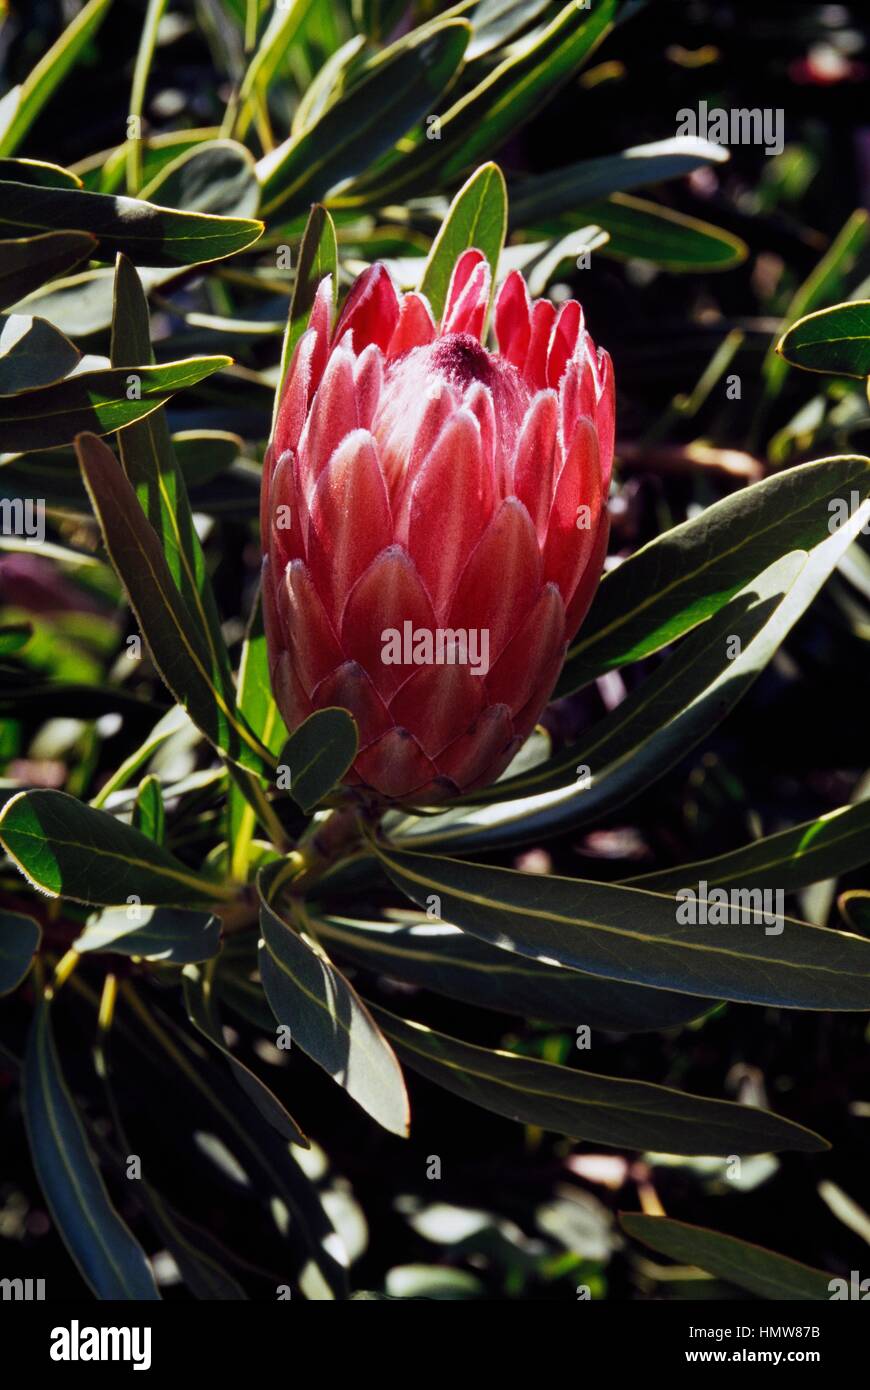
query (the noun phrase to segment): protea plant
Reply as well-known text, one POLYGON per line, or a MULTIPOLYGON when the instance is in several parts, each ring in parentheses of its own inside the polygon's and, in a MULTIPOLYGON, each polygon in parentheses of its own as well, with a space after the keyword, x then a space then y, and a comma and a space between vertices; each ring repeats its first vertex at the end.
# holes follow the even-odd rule
MULTIPOLYGON (((860 758, 868 611, 869 460, 810 456, 865 437, 867 213, 837 225, 861 185, 861 145, 825 122, 805 87, 784 155, 667 134, 666 106, 785 90, 811 26, 769 20, 732 84, 731 5, 645 6, 632 0, 287 0, 157 0, 138 6, 68 0, 3 8, 0 153, 0 1292, 45 1284, 46 1301, 169 1299, 188 1355, 224 1357, 231 1339, 197 1327, 191 1301, 441 1297, 563 1301, 763 1298, 821 1300, 862 1295, 858 1146, 867 1091, 859 1050, 870 1000, 870 800, 860 758), (621 376, 615 468, 613 368, 589 337, 579 300, 621 376), (562 121, 577 135, 569 164, 555 168, 551 134, 562 121), (762 341, 792 296, 794 322, 780 344, 762 341), (829 199, 810 176, 821 158, 839 172, 829 199)), ((242 1353, 286 1363, 287 1314, 242 1322, 220 1314, 242 1353)), ((68 1319, 85 1347, 98 1319, 74 1306, 68 1319)))
POLYGON ((470 248, 455 261, 440 323, 422 293, 399 294, 386 268, 376 263, 356 280, 333 329, 329 280, 317 290, 309 327, 295 347, 264 469, 261 514, 264 606, 273 689, 287 728, 294 729, 316 709, 338 705, 351 711, 359 728, 359 753, 347 780, 380 798, 437 801, 495 780, 527 737, 551 694, 567 648, 589 606, 602 569, 609 529, 606 503, 614 452, 614 385, 611 358, 588 337, 580 304, 569 298, 558 310, 547 298, 532 302, 520 273, 509 274, 495 299, 495 352, 483 343, 491 291, 490 268, 482 251, 470 248))

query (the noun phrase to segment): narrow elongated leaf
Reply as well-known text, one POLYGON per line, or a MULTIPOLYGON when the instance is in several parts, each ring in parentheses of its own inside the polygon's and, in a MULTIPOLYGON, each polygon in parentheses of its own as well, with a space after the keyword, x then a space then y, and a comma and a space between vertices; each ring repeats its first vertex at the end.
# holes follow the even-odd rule
MULTIPOLYGON (((247 1296, 235 1280, 227 1274, 223 1266, 224 1251, 211 1237, 181 1215, 143 1178, 137 1186, 136 1194, 152 1226, 175 1258, 183 1279, 193 1296, 199 1299, 245 1300, 247 1296)), ((102 1078, 120 1152, 125 1155, 134 1151, 126 1135, 110 1074, 110 1052, 104 1040, 102 1051, 102 1078)))
POLYGON ((432 245, 419 285, 419 290, 427 296, 437 321, 443 313, 453 268, 460 255, 472 246, 485 254, 495 277, 504 243, 507 227, 507 194, 502 172, 496 164, 489 163, 481 166, 458 192, 452 203, 446 219, 432 245))
POLYGON ((706 140, 689 137, 675 137, 633 147, 615 155, 582 161, 563 168, 524 179, 510 189, 510 214, 513 225, 522 226, 571 211, 595 199, 685 175, 708 164, 728 161, 728 152, 720 146, 706 140))
POLYGON ((360 53, 366 47, 366 34, 356 34, 332 54, 315 75, 302 96, 293 117, 291 132, 294 136, 315 123, 343 92, 349 80, 349 71, 360 53))
POLYGON ((626 879, 630 885, 661 892, 704 879, 711 887, 771 887, 790 891, 843 874, 870 862, 870 799, 835 810, 720 856, 626 879))
POLYGON ((142 190, 142 199, 179 209, 228 217, 255 218, 259 202, 259 189, 253 157, 245 147, 231 140, 215 140, 185 151, 161 170, 142 190))
POLYGON ((296 344, 307 326, 317 289, 321 281, 328 275, 332 277, 332 297, 334 310, 338 279, 338 258, 336 232, 331 216, 323 206, 316 204, 311 208, 299 252, 294 287, 283 344, 278 387, 276 391, 273 410, 273 429, 276 420, 284 382, 296 344))
POLYGON ((219 918, 207 914, 162 907, 146 908, 135 906, 125 908, 109 909, 87 924, 73 947, 79 953, 116 954, 179 965, 203 961, 215 957, 220 949, 221 924, 219 918))
POLYGON ((290 778, 289 789, 293 798, 304 811, 309 812, 338 784, 356 757, 358 745, 358 731, 352 716, 344 709, 328 708, 314 712, 291 735, 280 754, 279 765, 289 768, 290 778))
POLYGON ((785 361, 802 368, 818 372, 863 378, 870 375, 870 300, 856 300, 817 311, 800 319, 789 328, 780 340, 776 350, 785 361))
POLYGON ((627 1234, 650 1248, 675 1260, 681 1265, 695 1266, 759 1297, 781 1301, 828 1301, 831 1294, 832 1277, 827 1273, 743 1240, 704 1228, 662 1217, 623 1212, 620 1216, 620 1223, 627 1234))
POLYGON ((649 1083, 611 1078, 505 1052, 485 1050, 376 1008, 373 1012, 408 1065, 437 1084, 484 1109, 525 1124, 531 1124, 593 1144, 690 1155, 768 1152, 781 1150, 819 1151, 828 1145, 815 1133, 766 1111, 684 1093, 649 1083))
MULTIPOLYGON (((501 949, 540 961, 632 983, 729 1000, 811 1009, 870 1009, 870 943, 848 933, 835 932, 762 911, 762 905, 751 899, 728 907, 725 924, 691 920, 676 896, 584 880, 529 874, 460 860, 416 854, 379 844, 376 849, 385 869, 396 886, 421 907, 435 894, 442 917, 501 949)), ((704 902, 698 883, 687 883, 704 902)))
POLYGON ((98 244, 93 255, 110 260, 120 251, 136 263, 152 267, 192 265, 221 259, 248 248, 263 232, 262 222, 245 218, 233 218, 169 209, 141 200, 74 189, 41 187, 11 182, 0 182, 0 229, 8 236, 20 236, 64 227, 93 234, 98 244))
MULTIPOLYGON (((796 551, 775 563, 713 618, 696 630, 652 675, 597 725, 593 725, 581 740, 530 772, 500 782, 490 790, 490 803, 475 810, 459 805, 448 812, 392 826, 392 834, 403 840, 465 849, 515 843, 547 831, 577 825, 618 807, 656 781, 719 723, 751 686, 825 582, 870 511, 868 502, 808 556, 796 551)), ((479 798, 473 793, 465 803, 479 798)))
POLYGON ((112 0, 89 0, 62 32, 57 40, 40 59, 23 83, 16 89, 14 99, 4 99, 4 118, 0 132, 0 155, 7 156, 13 154, 27 134, 40 111, 99 29, 112 0))
MULTIPOLYGON (((74 338, 100 331, 111 326, 113 314, 115 269, 104 266, 81 271, 44 285, 13 305, 15 313, 28 313, 43 317, 74 338)), ((152 270, 141 268, 139 273, 143 283, 150 292, 173 277, 177 270, 152 270)))
POLYGON ((31 916, 0 909, 0 995, 5 995, 15 990, 28 974, 33 957, 38 948, 41 936, 41 927, 31 916))
MULTIPOLYGON (((608 232, 609 239, 601 253, 623 259, 643 259, 674 272, 707 272, 731 269, 746 259, 749 250, 741 238, 711 224, 664 206, 630 194, 616 193, 605 199, 582 203, 570 217, 574 224, 578 220, 599 225, 608 232)), ((561 224, 543 224, 553 234, 561 229, 561 224)))
POLYGON ((357 183, 351 197, 362 202, 376 192, 380 195, 431 189, 437 181, 454 180, 483 158, 490 157, 507 138, 545 104, 562 85, 575 75, 608 32, 616 10, 615 0, 598 0, 588 13, 569 3, 543 30, 535 31, 515 45, 509 56, 480 83, 454 103, 440 119, 440 138, 419 145, 357 183))
POLYGON ((231 1053, 224 1040, 219 1017, 211 986, 211 974, 197 965, 190 965, 184 970, 184 998, 188 1016, 194 1026, 226 1058, 237 1081, 259 1112, 284 1139, 308 1148, 309 1142, 285 1107, 255 1073, 231 1053))
POLYGON ((314 1186, 299 1166, 288 1144, 265 1119, 223 1066, 218 1065, 192 1031, 179 1029, 163 1014, 153 997, 143 1001, 132 990, 122 986, 121 995, 135 1013, 135 1018, 118 1014, 112 1027, 131 1037, 146 1063, 171 1072, 176 1086, 191 1107, 205 1108, 205 1123, 227 1146, 260 1195, 278 1199, 290 1214, 289 1231, 301 1236, 331 1298, 347 1296, 346 1254, 314 1186))
POLYGON ((93 254, 97 245, 96 238, 87 232, 53 231, 32 236, 0 241, 0 309, 15 304, 55 276, 63 274, 93 254))
POLYGON ((549 1022, 575 1025, 581 1020, 592 1028, 615 1031, 646 1031, 682 1024, 702 1014, 707 1006, 706 1001, 668 991, 632 986, 545 965, 495 948, 453 926, 418 918, 405 921, 365 921, 334 915, 310 913, 318 934, 341 958, 370 971, 409 981, 447 997, 490 1009, 549 1022))
POLYGON ((227 366, 232 359, 224 357, 200 357, 153 366, 139 365, 135 372, 135 391, 129 370, 103 369, 80 372, 52 385, 24 391, 12 397, 0 398, 0 429, 6 453, 45 449, 71 444, 79 433, 86 431, 99 435, 122 429, 146 416, 178 391, 194 385, 227 366))
POLYGON ((253 100, 258 92, 265 95, 273 78, 290 51, 312 8, 313 0, 286 0, 272 9, 269 22, 258 43, 241 84, 235 128, 240 139, 244 136, 251 122, 253 111, 253 100))
POLYGON ((510 38, 530 24, 548 8, 549 0, 480 0, 468 16, 474 31, 467 57, 470 62, 497 48, 501 48, 510 38))
POLYGON ((45 320, 20 315, 0 316, 0 396, 7 396, 48 385, 61 379, 74 369, 80 357, 78 349, 61 333, 45 320))
POLYGON ((60 188, 82 188, 82 180, 70 171, 52 163, 28 159, 0 158, 0 181, 8 181, 32 184, 38 186, 60 188))
MULTIPOLYGON (((119 433, 119 449, 126 476, 134 487, 142 509, 160 541, 162 551, 176 587, 196 623, 208 656, 209 672, 223 702, 231 709, 235 699, 230 662, 202 548, 195 528, 185 482, 176 459, 164 410, 161 408, 119 433)), ((111 345, 111 362, 117 369, 134 368, 138 362, 153 362, 147 300, 134 267, 123 255, 117 261, 111 345)))
POLYGON ((99 808, 105 805, 114 792, 125 787, 158 749, 189 724, 188 716, 181 706, 175 706, 160 719, 137 750, 127 758, 104 784, 91 803, 92 807, 99 808))
POLYGON ((145 103, 149 73, 154 59, 159 30, 166 8, 167 0, 146 0, 145 13, 141 23, 128 110, 127 129, 135 132, 132 138, 128 138, 126 146, 127 180, 127 192, 133 196, 140 190, 142 178, 142 141, 139 135, 145 103))
POLYGON ((81 435, 76 442, 80 466, 110 556, 125 589, 155 663, 166 684, 207 738, 229 759, 256 771, 269 765, 271 758, 217 685, 203 637, 175 585, 155 530, 146 521, 133 489, 109 448, 93 435, 81 435))
POLYGON ((199 877, 163 848, 109 814, 86 806, 74 797, 58 791, 37 789, 18 793, 0 810, 0 841, 27 879, 46 894, 99 905, 124 905, 130 898, 145 903, 185 906, 207 903, 228 895, 228 891, 199 877))
POLYGON ((378 58, 369 75, 326 111, 319 121, 266 156, 257 168, 262 181, 263 216, 288 219, 342 181, 364 170, 420 119, 430 112, 460 64, 471 31, 464 21, 445 20, 412 33, 378 58))
MULTIPOLYGON (((260 595, 258 591, 244 641, 239 669, 238 709, 256 735, 271 752, 278 753, 287 739, 287 731, 272 693, 260 595)), ((240 771, 231 781, 227 801, 228 838, 231 877, 243 882, 247 878, 250 845, 257 821, 270 818, 265 792, 254 775, 240 771)))
POLYGON ((132 825, 157 844, 163 844, 165 836, 165 814, 162 795, 161 783, 157 777, 151 775, 143 779, 138 791, 132 813, 132 825))
POLYGON ((568 694, 607 671, 656 652, 717 611, 749 581, 777 559, 796 549, 809 549, 829 534, 833 514, 831 504, 849 499, 853 488, 863 497, 870 486, 867 460, 854 455, 818 460, 789 470, 735 493, 650 542, 603 578, 590 612, 569 655, 556 693, 568 694))
POLYGON ((260 972, 266 997, 278 1022, 290 1029, 292 1040, 354 1098, 360 1106, 388 1131, 403 1136, 408 1134, 409 1111, 401 1070, 392 1050, 353 989, 311 938, 295 931, 280 918, 269 902, 269 892, 280 864, 261 871, 258 880, 262 942, 260 950, 260 972))
POLYGON ((112 1205, 62 1074, 52 1034, 48 1004, 42 1001, 37 1007, 31 1027, 24 1066, 23 1095, 24 1116, 35 1170, 57 1230, 81 1273, 98 1298, 154 1301, 159 1298, 145 1254, 112 1205))
MULTIPOLYGON (((794 294, 784 316, 785 320, 794 324, 830 300, 842 298, 847 281, 859 255, 865 250, 870 239, 870 215, 865 209, 858 209, 848 219, 810 274, 794 294)), ((780 392, 788 372, 788 354, 779 352, 782 342, 772 344, 762 365, 762 373, 764 380, 764 410, 780 392)))

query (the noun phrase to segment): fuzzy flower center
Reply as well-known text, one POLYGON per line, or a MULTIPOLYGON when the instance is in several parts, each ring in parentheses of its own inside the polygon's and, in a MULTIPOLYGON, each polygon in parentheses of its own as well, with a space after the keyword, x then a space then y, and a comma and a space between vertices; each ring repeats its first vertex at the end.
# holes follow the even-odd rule
POLYGON ((461 407, 469 410, 480 423, 483 447, 495 450, 499 458, 511 457, 532 394, 516 369, 505 360, 487 351, 473 335, 461 333, 445 335, 427 346, 417 348, 388 364, 372 428, 379 444, 384 472, 392 492, 401 487, 408 474, 419 469, 446 420, 461 407))

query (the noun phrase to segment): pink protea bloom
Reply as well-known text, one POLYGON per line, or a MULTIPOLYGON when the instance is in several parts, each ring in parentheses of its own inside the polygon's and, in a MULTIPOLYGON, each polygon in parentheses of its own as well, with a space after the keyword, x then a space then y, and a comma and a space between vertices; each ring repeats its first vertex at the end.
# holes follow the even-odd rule
POLYGON ((273 690, 290 730, 319 708, 342 705, 359 723, 360 750, 347 780, 375 798, 433 803, 495 780, 535 725, 553 689, 566 651, 592 600, 605 557, 609 526, 606 504, 613 456, 614 398, 612 363, 587 335, 579 303, 531 302, 523 278, 515 271, 504 281, 495 304, 496 354, 481 345, 490 288, 488 263, 480 252, 470 249, 455 264, 442 322, 437 325, 421 293, 398 294, 385 267, 375 264, 355 281, 333 332, 330 325, 331 285, 321 282, 307 329, 295 348, 265 464, 262 495, 263 597, 273 690))

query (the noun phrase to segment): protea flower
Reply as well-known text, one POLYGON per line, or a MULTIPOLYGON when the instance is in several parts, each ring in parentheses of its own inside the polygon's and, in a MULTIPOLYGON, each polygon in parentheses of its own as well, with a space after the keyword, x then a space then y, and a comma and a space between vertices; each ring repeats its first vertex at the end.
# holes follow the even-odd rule
POLYGON ((397 292, 386 268, 375 264, 355 281, 333 332, 330 323, 331 286, 323 281, 289 369, 265 466, 261 511, 264 607, 273 690, 290 730, 317 708, 346 707, 358 721, 361 747, 348 780, 376 798, 430 803, 489 783, 501 773, 536 723, 552 691, 567 647, 587 611, 602 569, 609 528, 606 504, 613 456, 614 392, 610 357, 591 343, 578 302, 531 301, 521 275, 511 273, 496 298, 494 327, 499 350, 491 353, 481 344, 490 292, 488 263, 480 252, 470 249, 455 264, 442 322, 436 325, 424 295, 397 292))

